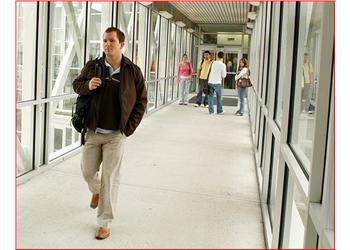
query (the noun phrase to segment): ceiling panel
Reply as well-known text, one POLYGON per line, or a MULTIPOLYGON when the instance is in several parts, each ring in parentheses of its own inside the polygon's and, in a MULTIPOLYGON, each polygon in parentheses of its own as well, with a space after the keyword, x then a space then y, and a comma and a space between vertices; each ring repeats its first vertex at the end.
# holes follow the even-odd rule
POLYGON ((193 22, 197 24, 242 24, 240 25, 246 24, 248 19, 247 15, 249 8, 248 2, 168 2, 171 4, 193 22))

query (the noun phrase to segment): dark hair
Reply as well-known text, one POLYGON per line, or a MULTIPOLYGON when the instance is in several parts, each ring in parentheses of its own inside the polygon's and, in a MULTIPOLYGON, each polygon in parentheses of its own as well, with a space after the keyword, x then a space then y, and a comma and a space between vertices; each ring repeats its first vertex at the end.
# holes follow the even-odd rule
POLYGON ((203 54, 207 53, 210 54, 211 54, 210 51, 206 50, 206 52, 205 50, 203 54))
POLYGON ((118 39, 120 43, 125 41, 125 36, 123 32, 117 28, 115 27, 110 27, 106 29, 104 33, 107 33, 116 32, 117 36, 118 39))
POLYGON ((217 53, 219 54, 217 55, 219 59, 220 57, 220 59, 224 58, 224 52, 221 51, 217 53))
POLYGON ((185 52, 182 56, 182 58, 186 56, 187 57, 188 57, 186 53, 185 52))

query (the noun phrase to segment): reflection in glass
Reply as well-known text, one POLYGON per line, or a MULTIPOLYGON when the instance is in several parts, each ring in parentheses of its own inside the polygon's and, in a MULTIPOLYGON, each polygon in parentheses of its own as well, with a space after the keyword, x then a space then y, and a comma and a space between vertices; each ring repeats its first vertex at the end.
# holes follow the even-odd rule
MULTIPOLYGON (((159 60, 159 73, 158 78, 165 78, 166 74, 166 70, 167 62, 166 64, 167 41, 168 21, 168 20, 162 17, 161 18, 161 26, 160 39, 159 60)), ((162 81, 158 81, 157 102, 157 107, 161 106, 164 102, 165 88, 165 80, 160 80, 162 81)))
MULTIPOLYGON (((168 65, 167 69, 168 73, 167 75, 170 76, 174 76, 175 52, 175 37, 176 27, 174 23, 170 23, 172 24, 169 26, 170 31, 169 29, 170 34, 168 50, 168 65)), ((172 78, 168 80, 168 98, 167 100, 169 101, 173 99, 173 92, 174 78, 172 78)))
POLYGON ((84 46, 85 3, 81 2, 52 2, 50 6, 50 15, 52 20, 50 30, 52 30, 50 37, 50 50, 48 54, 51 55, 49 67, 49 88, 51 91, 50 95, 53 96, 73 93, 72 84, 73 80, 77 77, 83 65, 83 60, 84 56, 83 52, 84 46))
MULTIPOLYGON (((178 26, 176 26, 176 35, 175 37, 176 41, 175 58, 175 62, 180 62, 182 57, 181 50, 180 52, 182 36, 181 28, 178 26)), ((173 97, 174 99, 178 97, 179 95, 179 86, 177 83, 175 86, 173 97)), ((177 63, 175 63, 174 66, 174 72, 177 72, 177 63)))
POLYGON ((110 24, 111 13, 110 11, 111 3, 93 2, 89 2, 90 14, 88 31, 88 39, 87 48, 88 56, 88 60, 94 59, 102 55, 102 41, 103 33, 110 24))
POLYGON ((305 20, 305 23, 300 23, 301 31, 304 35, 305 40, 303 41, 304 47, 299 50, 301 61, 298 66, 295 87, 295 98, 293 114, 293 127, 291 144, 299 156, 302 160, 307 171, 309 171, 309 167, 313 152, 313 147, 315 123, 315 111, 317 96, 317 80, 318 72, 316 72, 316 67, 313 66, 317 64, 320 52, 319 50, 320 44, 320 40, 319 35, 320 31, 321 19, 320 15, 321 13, 322 3, 302 3, 301 20, 305 20))
POLYGON ((132 59, 132 55, 133 35, 133 30, 134 24, 133 26, 134 12, 134 2, 118 2, 118 28, 124 33, 125 37, 125 45, 123 49, 123 54, 129 58, 132 59))
POLYGON ((71 98, 50 103, 49 122, 49 160, 52 160, 69 151, 80 146, 80 138, 79 134, 72 126, 70 121, 71 119, 71 113, 72 107, 75 102, 75 98, 71 98))
POLYGON ((155 107, 155 84, 156 86, 155 82, 151 82, 147 84, 147 92, 148 98, 147 109, 148 111, 154 109, 155 107))
POLYGON ((211 33, 213 34, 202 34, 201 39, 201 44, 217 44, 217 34, 215 33, 211 33))
POLYGON ((33 156, 33 138, 34 132, 33 128, 34 116, 34 107, 24 107, 16 110, 16 133, 17 167, 17 174, 19 175, 31 170, 33 165, 32 166, 33 156))
MULTIPOLYGON (((278 126, 281 127, 282 118, 283 110, 283 97, 284 81, 282 81, 282 73, 283 65, 277 65, 276 74, 276 89, 277 101, 276 106, 277 106, 275 115, 275 119, 278 126)), ((283 3, 281 3, 280 15, 279 17, 280 21, 279 25, 278 42, 278 54, 277 63, 280 63, 284 61, 286 50, 282 49, 280 49, 286 47, 285 42, 286 44, 286 39, 282 39, 282 29, 284 24, 283 23, 283 3)))
POLYGON ((192 53, 192 45, 191 47, 192 41, 192 37, 191 33, 190 33, 186 31, 187 35, 187 39, 186 50, 188 56, 191 57, 192 53))
POLYGON ((23 101, 30 100, 34 99, 35 95, 34 91, 35 63, 35 56, 36 28, 36 23, 37 3, 23 2, 17 2, 17 66, 17 70, 16 74, 17 80, 16 85, 17 101, 23 101))
POLYGON ((155 80, 157 77, 157 67, 158 59, 159 33, 160 17, 157 13, 153 12, 152 11, 151 24, 150 41, 149 70, 149 80, 155 80))
POLYGON ((136 13, 135 34, 135 40, 134 59, 134 63, 138 65, 142 72, 144 76, 145 74, 146 62, 146 47, 147 41, 146 43, 147 35, 147 25, 148 9, 142 5, 138 3, 137 2, 136 9, 136 13))
POLYGON ((287 190, 286 214, 284 220, 285 220, 284 224, 285 226, 284 231, 283 244, 283 248, 303 248, 305 225, 307 218, 307 209, 305 197, 295 184, 293 180, 291 175, 289 175, 288 192, 287 190))
POLYGON ((235 89, 236 87, 235 80, 234 76, 235 77, 237 66, 237 53, 230 52, 226 52, 228 53, 225 53, 225 58, 224 62, 226 65, 227 75, 225 79, 224 77, 224 88, 227 89, 235 89))
POLYGON ((273 230, 273 226, 275 214, 276 205, 277 185, 278 170, 279 158, 279 143, 273 138, 272 147, 271 151, 273 155, 273 159, 271 164, 269 185, 268 194, 268 210, 269 212, 272 230, 273 230))

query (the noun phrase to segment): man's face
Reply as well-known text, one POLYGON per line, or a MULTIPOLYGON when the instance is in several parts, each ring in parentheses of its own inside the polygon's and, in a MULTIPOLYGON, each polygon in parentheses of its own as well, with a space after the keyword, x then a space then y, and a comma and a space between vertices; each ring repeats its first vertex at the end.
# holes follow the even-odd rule
POLYGON ((208 53, 204 53, 204 57, 207 61, 210 57, 210 54, 208 53))
POLYGON ((122 48, 124 47, 125 43, 123 42, 120 43, 118 39, 117 34, 116 32, 111 32, 107 33, 104 33, 103 38, 103 45, 104 51, 107 56, 114 56, 122 53, 122 48))

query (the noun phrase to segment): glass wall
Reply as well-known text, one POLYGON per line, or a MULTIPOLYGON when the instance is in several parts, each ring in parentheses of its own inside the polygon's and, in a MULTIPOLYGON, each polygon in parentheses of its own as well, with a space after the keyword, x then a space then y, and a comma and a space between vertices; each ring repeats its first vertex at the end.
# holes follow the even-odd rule
MULTIPOLYGON (((176 25, 172 22, 169 27, 169 36, 168 55, 168 61, 167 66, 168 76, 174 76, 176 73, 175 68, 178 62, 175 62, 175 50, 176 52, 175 43, 176 25)), ((169 80, 168 78, 168 86, 167 97, 168 101, 172 100, 173 98, 173 94, 174 84, 177 84, 175 79, 174 78, 170 78, 169 80)))
POLYGON ((161 106, 165 101, 165 85, 166 79, 164 79, 166 75, 166 68, 167 64, 166 62, 167 54, 167 50, 168 20, 162 17, 160 19, 161 26, 160 27, 160 32, 159 61, 158 66, 159 64, 159 69, 158 78, 160 78, 160 81, 158 82, 157 95, 157 107, 161 106))
MULTIPOLYGON (((181 51, 181 33, 189 33, 176 25, 174 20, 162 18, 157 11, 150 5, 145 6, 137 2, 17 2, 16 6, 17 10, 17 47, 16 98, 17 102, 16 117, 18 176, 29 171, 52 163, 57 159, 80 147, 80 134, 75 131, 70 123, 72 108, 77 96, 72 87, 72 82, 78 75, 86 62, 101 55, 103 31, 114 23, 125 33, 125 49, 123 53, 139 66, 144 75, 148 92, 148 112, 177 99, 173 89, 173 80, 175 76, 175 63, 180 59, 181 51)), ((192 36, 187 34, 187 40, 192 36)))
MULTIPOLYGON (((29 101, 35 99, 35 71, 31 65, 35 65, 36 59, 36 55, 35 44, 37 39, 35 35, 36 34, 37 16, 37 3, 17 3, 17 50, 16 91, 16 98, 17 102, 29 101)), ((33 169, 33 145, 34 123, 34 111, 33 107, 25 107, 16 109, 16 124, 17 162, 17 174, 19 175, 33 169)))
POLYGON ((303 32, 300 38, 302 43, 304 46, 298 50, 298 64, 296 77, 294 86, 294 91, 293 124, 291 143, 292 148, 294 149, 299 158, 303 163, 303 165, 308 173, 310 172, 310 163, 312 159, 315 124, 315 109, 317 105, 317 88, 318 70, 317 63, 319 60, 321 52, 320 49, 320 44, 321 18, 322 20, 321 12, 323 5, 322 3, 314 3, 310 2, 301 4, 300 17, 301 21, 299 25, 303 32))
POLYGON ((49 50, 49 77, 48 81, 49 87, 48 91, 50 96, 69 94, 74 92, 71 85, 72 81, 79 75, 80 70, 84 64, 84 55, 85 17, 85 4, 80 2, 67 2, 63 3, 57 2, 52 2, 50 6, 50 18, 52 19, 50 27, 49 50))
POLYGON ((49 154, 49 160, 52 160, 71 150, 80 146, 80 134, 70 125, 71 113, 72 107, 75 102, 76 98, 67 99, 51 102, 49 110, 50 110, 49 117, 51 118, 49 130, 49 134, 48 141, 50 141, 48 150, 49 154))
MULTIPOLYGON (((72 81, 79 75, 80 71, 84 64, 84 44, 86 16, 86 4, 81 2, 54 2, 50 4, 50 14, 51 22, 49 28, 50 31, 49 36, 49 55, 48 96, 64 96, 68 94, 73 94, 72 81)), ((66 130, 73 130, 70 121, 72 107, 75 101, 75 97, 70 99, 52 102, 50 101, 48 107, 49 117, 48 132, 48 161, 52 160, 65 153, 70 149, 78 148, 79 144, 77 140, 67 139, 66 136, 71 138, 73 133, 65 133, 66 130)), ((93 18, 97 12, 90 11, 90 17, 93 18)), ((90 37, 91 37, 98 32, 93 32, 90 37)))
POLYGON ((24 101, 33 100, 35 96, 35 88, 34 84, 35 78, 35 71, 32 70, 31 66, 35 64, 35 48, 36 39, 35 34, 37 19, 37 3, 18 3, 17 20, 17 70, 16 74, 17 78, 17 86, 16 90, 17 94, 17 101, 24 101))
MULTIPOLYGON (((281 3, 280 7, 280 11, 276 13, 276 17, 275 22, 279 22, 278 28, 276 29, 277 34, 275 34, 275 37, 278 38, 278 49, 277 54, 278 52, 277 60, 278 62, 283 61, 285 60, 286 52, 287 51, 280 49, 286 46, 286 33, 282 32, 283 27, 287 27, 286 19, 284 22, 283 20, 284 16, 283 7, 283 3, 281 3)), ((277 73, 276 76, 276 91, 277 106, 275 110, 276 115, 274 117, 276 122, 279 127, 281 127, 282 118, 283 110, 283 98, 284 82, 282 78, 283 74, 283 67, 279 68, 280 64, 281 63, 277 63, 276 68, 277 73)))
POLYGON ((160 17, 156 12, 152 12, 151 15, 151 21, 150 23, 151 25, 149 43, 149 65, 148 80, 151 81, 147 84, 148 100, 148 109, 150 110, 155 108, 156 103, 156 81, 155 81, 158 77, 158 67, 159 35, 160 17))
MULTIPOLYGON (((177 75, 177 62, 178 64, 181 60, 182 56, 181 42, 183 38, 182 35, 182 30, 181 28, 177 26, 176 31, 176 50, 177 48, 175 55, 175 62, 176 62, 174 66, 174 71, 177 75)), ((174 89, 174 98, 177 98, 179 95, 179 84, 176 84, 176 89, 174 89)))
POLYGON ((144 75, 145 75, 146 69, 146 56, 147 40, 148 18, 148 9, 142 5, 138 3, 137 2, 136 9, 135 30, 134 63, 136 63, 140 68, 143 74, 144 75))
POLYGON ((25 108, 20 108, 16 110, 16 122, 17 128, 16 126, 17 160, 17 165, 18 163, 17 172, 18 175, 22 174, 33 169, 33 146, 34 124, 34 111, 33 107, 23 107, 25 108))
POLYGON ((87 33, 88 37, 87 50, 87 54, 88 60, 91 60, 101 56, 103 49, 102 39, 104 30, 111 25, 111 3, 93 2, 89 2, 89 17, 88 28, 89 32, 87 33))
POLYGON ((249 114, 257 164, 256 169, 258 177, 261 202, 267 206, 262 205, 267 248, 333 248, 335 243, 330 236, 334 227, 333 220, 324 218, 334 217, 334 196, 329 194, 334 184, 327 174, 331 175, 328 169, 333 169, 333 163, 324 159, 333 159, 334 146, 331 142, 333 137, 331 122, 333 114, 331 102, 333 83, 334 4, 329 2, 271 2, 259 2, 258 13, 250 40, 249 63, 254 86, 249 89, 248 98, 249 114), (325 188, 327 193, 323 195, 325 188))
POLYGON ((134 11, 135 3, 133 2, 119 2, 118 5, 118 16, 117 23, 118 23, 117 27, 124 33, 125 37, 125 45, 123 49, 123 54, 132 60, 133 44, 134 15, 134 11))
POLYGON ((302 249, 304 244, 304 240, 305 226, 307 219, 307 203, 305 195, 297 186, 293 179, 293 177, 289 174, 288 181, 288 191, 285 195, 287 196, 285 203, 285 225, 283 233, 284 233, 282 241, 282 247, 285 248, 302 249))

